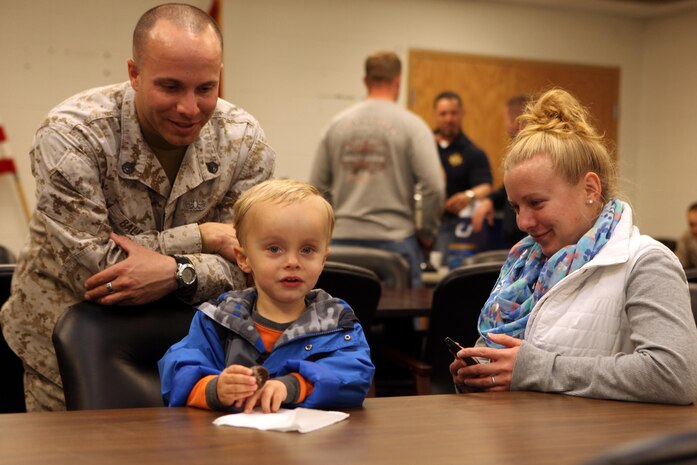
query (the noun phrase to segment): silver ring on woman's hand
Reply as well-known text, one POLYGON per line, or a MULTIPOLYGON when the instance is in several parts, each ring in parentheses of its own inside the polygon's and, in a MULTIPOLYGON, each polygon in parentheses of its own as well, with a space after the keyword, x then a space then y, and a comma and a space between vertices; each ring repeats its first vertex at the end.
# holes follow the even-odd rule
POLYGON ((111 294, 112 293, 114 292, 113 286, 111 281, 109 282, 107 282, 106 285, 107 292, 111 294))
POLYGON ((495 376, 493 375, 491 375, 491 385, 494 386, 496 385, 495 376))

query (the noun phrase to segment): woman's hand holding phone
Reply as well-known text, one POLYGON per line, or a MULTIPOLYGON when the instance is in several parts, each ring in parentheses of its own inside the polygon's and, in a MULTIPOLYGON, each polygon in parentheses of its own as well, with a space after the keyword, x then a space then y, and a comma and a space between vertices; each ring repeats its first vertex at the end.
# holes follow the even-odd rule
POLYGON ((445 342, 449 350, 454 357, 463 361, 469 366, 471 366, 479 363, 477 360, 471 357, 466 357, 462 358, 457 355, 459 351, 463 349, 461 345, 449 337, 445 337, 445 342))
MULTIPOLYGON (((468 366, 475 365, 479 363, 477 360, 471 357, 459 357, 458 352, 463 349, 461 345, 449 337, 446 337, 444 341, 448 348, 448 349, 456 360, 451 364, 451 372, 452 370, 452 365, 455 364, 459 365, 462 361, 468 366)), ((453 376, 457 392, 461 393, 468 392, 472 392, 476 389, 472 389, 463 384, 457 382, 453 376)))
POLYGON ((485 338, 503 348, 480 346, 464 349, 453 341, 447 343, 456 358, 450 365, 450 370, 454 382, 459 389, 467 391, 475 390, 494 391, 507 391, 511 389, 511 383, 513 376, 513 371, 518 352, 523 341, 504 334, 489 333, 485 338), (475 363, 471 363, 464 358, 456 356, 462 350, 475 356, 470 358, 475 363), (478 359, 483 359, 481 363, 478 359))

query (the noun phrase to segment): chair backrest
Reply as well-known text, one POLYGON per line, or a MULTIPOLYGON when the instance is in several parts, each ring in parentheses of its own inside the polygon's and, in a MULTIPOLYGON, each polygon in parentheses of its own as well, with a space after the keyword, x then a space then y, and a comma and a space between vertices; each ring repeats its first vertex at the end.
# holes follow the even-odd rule
POLYGON ((693 282, 689 283, 688 284, 690 292, 691 304, 691 305, 694 318, 697 322, 697 283, 691 283, 693 282))
POLYGON ((462 266, 451 271, 437 284, 434 293, 424 351, 424 361, 432 366, 431 386, 433 394, 453 392, 452 378, 449 372, 449 366, 452 361, 452 357, 443 341, 448 336, 460 343, 464 347, 473 346, 479 336, 477 328, 479 314, 496 282, 501 268, 501 263, 486 263, 462 266))
POLYGON ((7 247, 0 245, 0 264, 12 264, 16 263, 16 259, 14 254, 7 247))
POLYGON ((677 242, 676 240, 672 238, 662 237, 654 237, 655 240, 662 243, 672 251, 674 252, 676 250, 677 242))
POLYGON ((636 440, 619 444, 585 462, 583 465, 689 465, 697 463, 697 431, 679 432, 636 440))
POLYGON ((335 262, 347 263, 369 269, 376 273, 384 287, 403 289, 411 286, 411 276, 409 263, 403 256, 396 252, 376 248, 348 245, 337 245, 331 244, 328 260, 335 262))
POLYGON ((367 336, 375 315, 381 295, 381 283, 376 273, 366 268, 345 263, 327 261, 317 283, 316 287, 324 290, 334 297, 341 298, 349 304, 360 321, 367 336))
POLYGON ((170 296, 150 304, 139 306, 105 306, 90 302, 82 302, 72 306, 59 318, 53 333, 53 341, 64 388, 66 405, 69 410, 100 409, 163 406, 157 363, 169 347, 183 338, 188 332, 195 309, 170 296))
POLYGON ((697 268, 689 268, 684 270, 688 283, 697 283, 697 268))
MULTIPOLYGON (((23 383, 23 376, 24 372, 22 362, 10 348, 2 335, 0 330, 0 370, 3 375, 3 381, 0 385, 0 413, 13 413, 26 411, 24 398, 23 383)), ((0 267, 0 307, 6 302, 10 295, 11 289, 11 283, 15 268, 15 264, 2 264, 0 267)))
POLYGON ((510 251, 509 249, 497 249, 495 250, 490 250, 477 253, 466 258, 463 262, 464 265, 471 265, 481 263, 487 263, 494 262, 498 263, 503 264, 507 258, 510 251))
POLYGON ((11 283, 12 279, 16 266, 15 264, 0 264, 0 305, 4 303, 9 298, 11 291, 11 283))

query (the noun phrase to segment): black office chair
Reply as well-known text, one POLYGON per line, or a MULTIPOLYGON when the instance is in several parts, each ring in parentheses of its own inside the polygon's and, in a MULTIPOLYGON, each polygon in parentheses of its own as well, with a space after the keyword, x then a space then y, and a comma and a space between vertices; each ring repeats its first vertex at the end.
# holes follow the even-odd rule
POLYGON ((655 240, 662 243, 672 251, 674 252, 676 250, 677 242, 675 239, 664 237, 654 237, 655 240))
POLYGON ((163 406, 157 363, 169 347, 187 335, 195 309, 170 296, 158 301, 144 306, 105 306, 90 302, 83 302, 73 305, 59 318, 53 333, 53 340, 63 384, 67 409, 76 410, 163 406))
POLYGON ((329 246, 330 251, 328 260, 334 262, 340 262, 362 267, 371 270, 377 274, 383 287, 395 288, 400 289, 411 287, 411 283, 410 264, 403 256, 396 252, 380 249, 367 247, 348 245, 335 245, 333 244, 329 246))
POLYGON ((0 245, 0 264, 14 264, 16 263, 16 259, 14 255, 7 247, 0 245))
POLYGON ((495 262, 501 265, 504 263, 508 256, 510 249, 497 249, 495 250, 491 250, 479 252, 464 259, 463 265, 472 265, 480 263, 486 263, 495 262))
POLYGON ((349 304, 358 318, 367 336, 368 335, 377 309, 381 294, 381 284, 377 274, 366 268, 345 263, 327 261, 315 287, 323 289, 331 295, 342 299, 349 304))
POLYGON ((697 322, 697 283, 688 283, 689 289, 690 291, 691 305, 694 318, 697 322))
MULTIPOLYGON (((15 353, 11 350, 0 330, 0 370, 3 375, 3 381, 0 385, 0 413, 17 413, 26 411, 23 387, 23 377, 24 371, 22 363, 15 353)), ((2 264, 0 267, 0 307, 6 302, 10 295, 11 289, 11 283, 15 268, 15 264, 2 264)))
POLYGON ((697 283, 697 268, 689 268, 684 270, 688 283, 697 283))
POLYGON ((585 462, 585 465, 689 465, 697 463, 697 431, 689 431, 623 443, 585 462))
POLYGON ((387 348, 385 355, 387 359, 411 371, 417 394, 444 393, 454 393, 454 387, 449 371, 449 366, 453 359, 443 341, 447 335, 465 347, 473 346, 479 337, 477 326, 479 314, 497 280, 501 267, 500 263, 492 262, 465 266, 454 269, 439 282, 435 289, 424 348, 423 358, 419 359, 387 348))

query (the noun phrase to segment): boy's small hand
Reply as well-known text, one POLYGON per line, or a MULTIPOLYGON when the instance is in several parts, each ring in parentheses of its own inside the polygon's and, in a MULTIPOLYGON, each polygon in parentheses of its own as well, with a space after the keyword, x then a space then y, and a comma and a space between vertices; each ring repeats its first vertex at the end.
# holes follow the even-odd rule
POLYGON ((268 380, 263 387, 245 401, 244 413, 250 413, 255 406, 259 404, 264 414, 265 413, 273 413, 278 411, 281 405, 285 400, 287 396, 287 390, 285 384, 277 380, 268 380))
POLYGON ((240 365, 230 365, 222 371, 218 378, 217 387, 217 393, 219 401, 224 405, 231 405, 235 402, 235 406, 240 407, 245 399, 254 394, 257 388, 256 378, 254 377, 251 369, 240 365))

